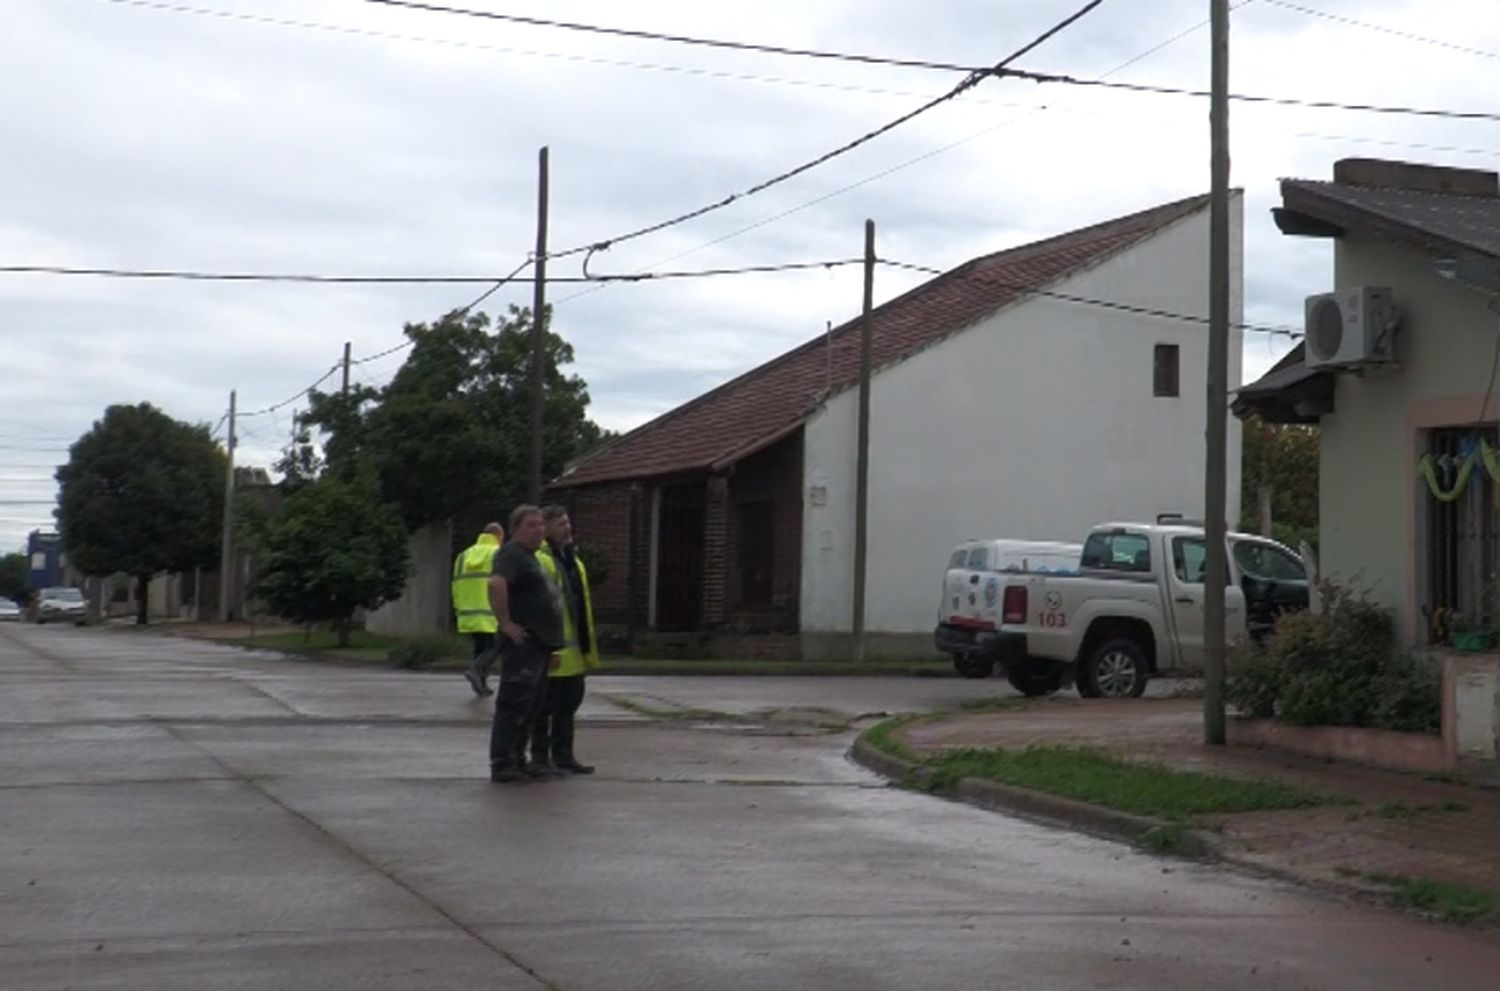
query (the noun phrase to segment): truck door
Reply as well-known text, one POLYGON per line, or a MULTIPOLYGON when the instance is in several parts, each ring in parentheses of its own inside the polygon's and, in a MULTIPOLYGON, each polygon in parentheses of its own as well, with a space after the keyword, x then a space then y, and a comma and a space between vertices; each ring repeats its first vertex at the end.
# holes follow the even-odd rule
POLYGON ((1171 537, 1171 568, 1168 575, 1169 606, 1176 635, 1179 667, 1193 671, 1202 670, 1204 659, 1204 632, 1203 609, 1205 585, 1206 545, 1202 538, 1183 536, 1171 537))

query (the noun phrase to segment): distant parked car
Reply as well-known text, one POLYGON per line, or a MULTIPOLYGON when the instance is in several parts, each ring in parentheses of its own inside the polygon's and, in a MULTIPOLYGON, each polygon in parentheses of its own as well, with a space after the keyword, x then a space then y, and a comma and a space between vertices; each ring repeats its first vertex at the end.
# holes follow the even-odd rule
POLYGON ((19 605, 9 598, 4 597, 0 597, 0 622, 19 622, 22 617, 22 611, 19 605))
POLYGON ((65 621, 82 622, 86 615, 87 606, 83 594, 79 589, 71 587, 53 587, 40 589, 33 608, 37 624, 53 621, 65 621))

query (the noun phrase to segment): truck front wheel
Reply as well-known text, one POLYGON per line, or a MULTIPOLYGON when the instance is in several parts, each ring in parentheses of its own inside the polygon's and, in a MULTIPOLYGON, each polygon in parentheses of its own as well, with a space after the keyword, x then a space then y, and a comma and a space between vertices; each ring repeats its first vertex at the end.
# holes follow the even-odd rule
POLYGON ((1138 698, 1144 693, 1149 675, 1149 666, 1145 652, 1135 640, 1124 638, 1105 640, 1092 650, 1084 662, 1078 676, 1079 692, 1086 697, 1119 698, 1138 698))

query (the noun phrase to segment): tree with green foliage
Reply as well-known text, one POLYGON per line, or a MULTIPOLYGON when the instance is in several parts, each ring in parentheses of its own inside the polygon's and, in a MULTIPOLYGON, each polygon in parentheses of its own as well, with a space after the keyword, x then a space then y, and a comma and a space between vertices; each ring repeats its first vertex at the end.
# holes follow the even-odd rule
POLYGON ((212 438, 207 427, 177 421, 148 403, 109 406, 100 420, 70 448, 70 459, 54 475, 60 486, 58 519, 64 547, 72 564, 90 577, 123 572, 134 577, 139 585, 137 623, 148 623, 148 584, 153 575, 212 565, 218 557, 227 457, 212 438))
MULTIPOLYGON (((492 331, 487 314, 454 312, 431 324, 408 324, 405 329, 412 350, 390 384, 380 390, 359 386, 346 393, 311 393, 309 409, 298 421, 322 435, 322 454, 313 448, 309 430, 277 466, 294 487, 321 471, 340 479, 373 470, 384 499, 398 507, 409 530, 482 506, 504 508, 525 500, 529 468, 530 421, 531 311, 513 307, 492 331)), ((572 347, 557 335, 545 330, 544 475, 554 477, 570 461, 600 441, 603 432, 586 417, 589 398, 584 380, 563 371, 574 359, 572 347)))
POLYGON ((347 479, 327 475, 290 493, 278 512, 267 523, 261 537, 261 558, 253 593, 279 616, 299 624, 330 623, 338 632, 340 646, 348 646, 356 609, 374 609, 402 594, 408 570, 407 532, 398 510, 382 501, 372 476, 363 474, 347 479))
POLYGON ((28 558, 22 551, 0 555, 0 595, 19 602, 27 593, 28 558))
POLYGON ((1273 537, 1295 548, 1303 539, 1316 547, 1318 536, 1319 506, 1319 432, 1314 426, 1268 424, 1256 417, 1249 417, 1243 422, 1242 443, 1242 527, 1255 530, 1259 523, 1259 495, 1262 484, 1271 487, 1273 537))

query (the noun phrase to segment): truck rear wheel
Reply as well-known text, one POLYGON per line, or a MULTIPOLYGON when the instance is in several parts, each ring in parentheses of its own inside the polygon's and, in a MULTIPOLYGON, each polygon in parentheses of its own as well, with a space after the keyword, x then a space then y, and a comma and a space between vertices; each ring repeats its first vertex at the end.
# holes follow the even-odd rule
POLYGON ((1018 691, 1029 698, 1047 695, 1057 692, 1062 686, 1066 673, 1065 666, 1056 664, 1030 664, 1008 667, 1006 674, 1007 680, 1018 691))
POLYGON ((991 659, 975 654, 954 653, 953 659, 956 672, 962 677, 972 679, 981 679, 990 677, 993 672, 994 663, 991 659))
POLYGON ((1078 676, 1079 693, 1087 697, 1118 698, 1139 698, 1144 692, 1149 676, 1149 666, 1145 652, 1135 640, 1127 638, 1105 640, 1093 649, 1084 662, 1078 676))

